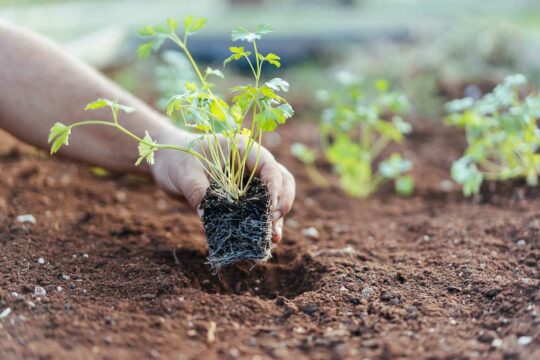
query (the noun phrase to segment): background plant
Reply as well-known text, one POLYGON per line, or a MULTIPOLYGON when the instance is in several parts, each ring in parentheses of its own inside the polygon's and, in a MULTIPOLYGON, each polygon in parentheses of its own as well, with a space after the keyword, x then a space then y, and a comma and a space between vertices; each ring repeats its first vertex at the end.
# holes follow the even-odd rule
POLYGON ((289 84, 280 78, 275 78, 263 83, 261 76, 263 64, 268 63, 278 68, 281 66, 280 57, 274 53, 262 54, 258 50, 256 41, 272 31, 270 26, 261 23, 254 32, 240 26, 232 32, 232 40, 247 42, 251 48, 237 47, 229 47, 231 55, 224 61, 224 65, 232 61, 245 60, 252 71, 254 83, 234 87, 230 90, 234 95, 231 103, 213 93, 210 78, 224 78, 223 72, 207 67, 203 72, 196 63, 187 47, 189 37, 205 27, 206 19, 189 16, 184 19, 182 37, 177 34, 178 22, 170 17, 165 25, 143 27, 138 33, 148 40, 138 48, 138 56, 145 59, 153 51, 158 51, 166 40, 172 41, 182 50, 195 72, 197 81, 185 82, 179 94, 172 96, 167 105, 167 114, 171 117, 179 114, 186 127, 199 131, 201 135, 187 147, 167 144, 160 144, 153 140, 147 131, 144 138, 134 134, 118 122, 118 111, 130 112, 134 109, 119 104, 115 101, 100 99, 87 105, 88 110, 109 107, 113 115, 113 121, 89 120, 66 125, 57 122, 52 128, 49 139, 52 143, 51 153, 57 152, 62 145, 68 145, 69 137, 72 129, 79 126, 92 125, 112 126, 139 142, 139 156, 136 166, 145 160, 150 164, 154 164, 154 153, 161 149, 173 149, 193 155, 205 170, 211 180, 217 184, 222 195, 234 201, 246 192, 256 172, 259 160, 263 132, 273 131, 294 114, 292 108, 277 92, 288 92, 289 84), (257 154, 255 166, 250 170, 246 170, 247 156, 254 148, 257 154))
MULTIPOLYGON (((411 176, 405 174, 412 168, 412 163, 404 158, 397 152, 383 159, 385 150, 392 143, 402 144, 404 136, 412 131, 412 126, 401 117, 409 111, 409 103, 406 97, 399 93, 389 91, 389 84, 384 80, 375 81, 373 96, 366 93, 361 81, 347 73, 341 73, 338 77, 343 85, 332 93, 324 92, 320 93, 321 100, 329 102, 331 106, 322 112, 320 128, 322 136, 323 151, 327 160, 333 167, 340 179, 340 185, 350 196, 366 197, 376 191, 387 181, 394 181, 396 191, 402 195, 410 195, 414 187, 414 182, 411 176)), ((293 152, 300 160, 309 165, 306 160, 311 160, 307 149, 295 145, 293 152)))
POLYGON ((481 185, 484 180, 506 180, 516 178, 525 178, 528 185, 534 186, 538 185, 538 177, 540 170, 540 155, 538 151, 540 144, 540 130, 538 126, 538 121, 540 117, 540 95, 532 94, 522 98, 519 90, 528 83, 524 75, 510 75, 490 93, 477 101, 467 98, 450 102, 445 106, 451 114, 445 119, 448 124, 464 129, 468 146, 462 157, 453 163, 451 173, 454 180, 463 186, 463 192, 466 197, 479 193, 481 185))

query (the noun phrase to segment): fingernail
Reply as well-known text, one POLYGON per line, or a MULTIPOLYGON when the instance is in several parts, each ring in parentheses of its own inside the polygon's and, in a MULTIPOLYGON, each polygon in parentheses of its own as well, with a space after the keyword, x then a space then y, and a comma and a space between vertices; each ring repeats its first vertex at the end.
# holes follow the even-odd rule
POLYGON ((283 219, 281 219, 277 221, 275 225, 275 233, 276 237, 282 238, 283 228, 283 219))
POLYGON ((274 211, 273 220, 274 222, 278 220, 282 217, 282 213, 280 211, 276 211, 275 213, 274 211))
POLYGON ((204 212, 202 208, 198 207, 197 209, 197 213, 200 218, 202 218, 204 214, 204 212))

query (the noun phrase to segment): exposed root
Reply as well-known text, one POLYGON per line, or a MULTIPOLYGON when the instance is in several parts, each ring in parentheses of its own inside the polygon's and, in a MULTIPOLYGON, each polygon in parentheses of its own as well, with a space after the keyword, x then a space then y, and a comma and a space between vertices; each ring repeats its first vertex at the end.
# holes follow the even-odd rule
POLYGON ((203 201, 204 211, 203 219, 209 250, 208 261, 216 273, 223 267, 241 261, 258 263, 267 261, 271 256, 271 224, 272 220, 268 189, 259 181, 254 181, 246 194, 236 202, 231 202, 213 190, 213 185, 209 189, 203 201))

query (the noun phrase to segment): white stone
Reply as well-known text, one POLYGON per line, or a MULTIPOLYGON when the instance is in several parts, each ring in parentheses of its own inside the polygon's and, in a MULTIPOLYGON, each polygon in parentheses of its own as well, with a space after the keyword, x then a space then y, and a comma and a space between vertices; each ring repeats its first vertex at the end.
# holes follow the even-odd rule
POLYGON ((29 223, 36 224, 36 220, 34 216, 31 214, 22 214, 24 215, 19 215, 16 217, 16 221, 22 223, 29 223))
POLYGON ((362 295, 367 298, 371 298, 373 296, 374 292, 373 288, 367 287, 362 290, 362 295))
POLYGON ((524 346, 528 345, 529 344, 533 341, 533 338, 530 336, 522 336, 518 338, 518 344, 524 346))
POLYGON ((0 319, 6 318, 11 312, 11 307, 10 309, 9 307, 5 309, 1 312, 0 313, 0 319))
POLYGON ((318 230, 314 227, 310 227, 303 229, 302 234, 305 236, 317 239, 320 235, 318 230))
POLYGON ((47 292, 46 291, 43 287, 37 286, 36 286, 34 290, 34 295, 37 296, 46 296, 47 292))
POLYGON ((41 257, 38 259, 38 263, 41 264, 45 264, 45 259, 41 257))
POLYGON ((498 348, 502 346, 503 345, 503 341, 500 339, 495 339, 493 340, 491 345, 494 347, 498 348))
POLYGON ((517 241, 516 244, 517 246, 522 247, 526 245, 526 241, 522 239, 521 239, 517 241))

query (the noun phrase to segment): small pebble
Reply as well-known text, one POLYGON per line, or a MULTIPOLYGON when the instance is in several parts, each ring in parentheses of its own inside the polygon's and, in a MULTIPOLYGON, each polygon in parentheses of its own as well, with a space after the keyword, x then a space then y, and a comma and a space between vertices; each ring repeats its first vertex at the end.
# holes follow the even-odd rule
POLYGON ((303 229, 302 233, 303 235, 308 237, 317 239, 320 235, 318 230, 314 227, 311 227, 303 229))
POLYGON ((45 264, 45 259, 41 257, 38 259, 38 263, 41 264, 45 264))
POLYGON ((522 336, 518 338, 518 344, 522 346, 525 346, 531 343, 533 340, 531 336, 522 336))
POLYGON ((63 280, 70 280, 70 276, 63 274, 61 274, 60 278, 63 280))
POLYGON ((516 244, 517 246, 522 247, 526 245, 526 241, 522 239, 521 239, 517 241, 516 244))
POLYGON ((0 319, 6 318, 11 312, 11 307, 10 309, 9 307, 5 309, 1 312, 0 313, 0 319))
POLYGON ((346 287, 342 286, 341 287, 339 290, 342 292, 348 292, 349 291, 346 287))
POLYGON ((362 290, 362 295, 368 299, 372 297, 374 293, 374 290, 371 288, 369 287, 367 287, 362 290))
POLYGON ((443 192, 448 192, 452 191, 453 187, 453 185, 452 181, 448 180, 443 180, 442 182, 441 180, 439 187, 440 185, 441 190, 445 191, 443 192))
POLYGON ((20 295, 16 292, 12 292, 11 295, 13 298, 16 298, 20 295))
POLYGON ((16 221, 22 223, 27 223, 36 224, 36 220, 34 216, 31 214, 26 214, 22 215, 18 215, 16 218, 16 221))
POLYGON ((82 256, 84 257, 82 258, 87 258, 90 256, 86 253, 85 252, 82 256))
POLYGON ((36 286, 34 290, 34 295, 37 296, 46 296, 46 294, 47 294, 45 289, 39 286, 36 286))
POLYGON ((500 339, 494 339, 491 344, 494 347, 498 348, 502 346, 503 345, 503 341, 500 339))
POLYGON ((57 286, 57 288, 56 288, 58 292, 62 292, 63 288, 61 286, 57 286))

